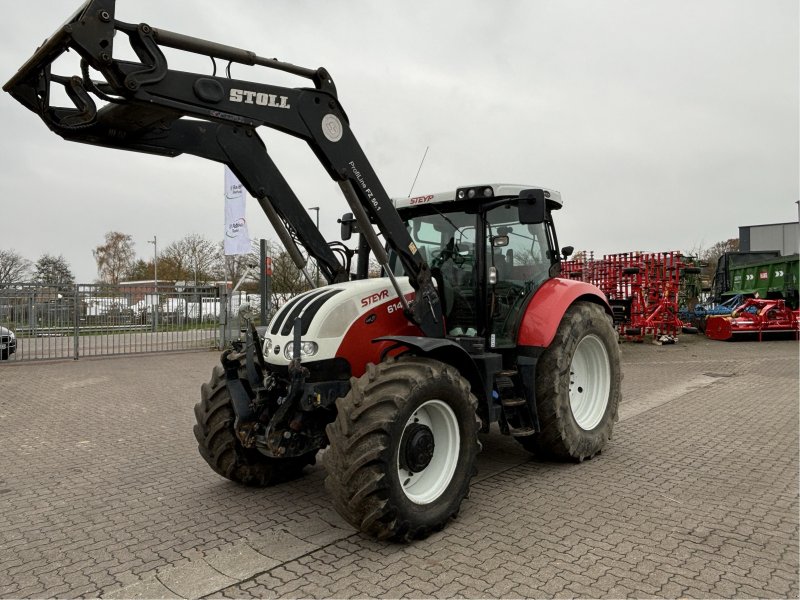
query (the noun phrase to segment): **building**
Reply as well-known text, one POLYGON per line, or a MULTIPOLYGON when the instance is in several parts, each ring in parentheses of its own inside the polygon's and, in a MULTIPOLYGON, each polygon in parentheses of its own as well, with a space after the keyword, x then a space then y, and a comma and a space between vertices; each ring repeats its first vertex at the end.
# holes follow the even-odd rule
POLYGON ((796 222, 784 223, 744 226, 739 226, 739 251, 744 252, 778 250, 784 256, 798 254, 800 241, 800 223, 796 222))

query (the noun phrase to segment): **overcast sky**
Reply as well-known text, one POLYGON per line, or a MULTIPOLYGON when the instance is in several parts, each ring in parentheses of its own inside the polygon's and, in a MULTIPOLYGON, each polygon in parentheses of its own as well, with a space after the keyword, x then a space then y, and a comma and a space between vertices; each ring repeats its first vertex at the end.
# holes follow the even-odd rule
MULTIPOLYGON (((308 67, 325 66, 332 75, 353 130, 390 195, 406 197, 426 147, 430 148, 414 191, 415 196, 488 181, 531 184, 560 190, 566 205, 556 217, 560 243, 600 254, 627 251, 690 250, 738 235, 739 225, 797 221, 800 195, 798 0, 681 0, 375 1, 117 0, 117 18, 226 43, 308 67)), ((65 142, 5 93, 0 96, 0 149, 3 158, 0 203, 0 249, 14 249, 33 262, 43 254, 64 255, 80 283, 98 277, 91 251, 111 229, 132 235, 139 258, 152 259, 154 235, 160 248, 193 232, 221 241, 223 233, 223 166, 192 157, 162 158, 65 142)), ((339 236, 336 220, 348 207, 305 143, 265 129, 269 152, 306 207, 320 206, 321 229, 329 240, 339 236)), ((27 0, 25 8, 8 13, 1 26, 0 75, 4 82, 81 3, 77 0, 27 0)), ((233 77, 303 87, 307 80, 274 75, 269 70, 233 65, 233 77)), ((247 211, 251 237, 276 238, 253 199, 247 211)), ((168 53, 171 66, 210 73, 209 59, 186 61, 168 53)), ((78 74, 77 63, 68 62, 61 74, 78 74)))

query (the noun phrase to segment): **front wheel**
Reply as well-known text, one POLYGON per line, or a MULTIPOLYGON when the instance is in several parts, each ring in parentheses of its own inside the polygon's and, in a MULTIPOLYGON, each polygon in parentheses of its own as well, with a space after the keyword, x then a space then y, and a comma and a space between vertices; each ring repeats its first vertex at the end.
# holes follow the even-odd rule
MULTIPOLYGON (((265 456, 256 449, 244 447, 239 440, 234 429, 235 415, 230 394, 227 388, 224 368, 218 364, 213 370, 210 381, 201 386, 201 401, 194 406, 196 421, 194 430, 199 452, 203 458, 214 471, 226 479, 249 486, 262 487, 298 477, 305 466, 315 463, 316 451, 298 457, 282 458, 274 458, 265 456)), ((245 377, 243 360, 239 370, 241 378, 245 377)))
POLYGON ((578 302, 567 310, 552 342, 542 356, 537 366, 536 385, 536 399, 542 431, 534 436, 517 438, 526 449, 549 457, 578 461, 593 457, 603 449, 612 436, 613 426, 618 417, 618 407, 621 396, 621 374, 618 342, 610 319, 601 306, 587 302, 578 302))
POLYGON ((366 374, 353 381, 350 392, 337 401, 337 419, 326 428, 330 446, 323 458, 327 471, 326 486, 339 513, 356 528, 379 539, 403 541, 422 538, 441 528, 456 514, 468 492, 479 447, 476 411, 477 400, 470 392, 469 384, 454 368, 434 360, 414 357, 405 357, 376 365, 369 365, 366 374))

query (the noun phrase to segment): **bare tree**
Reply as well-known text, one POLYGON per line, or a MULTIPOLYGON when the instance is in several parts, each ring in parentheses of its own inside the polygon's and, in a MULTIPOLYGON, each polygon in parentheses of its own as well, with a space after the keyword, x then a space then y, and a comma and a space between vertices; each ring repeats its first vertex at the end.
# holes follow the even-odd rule
POLYGON ((276 252, 272 254, 272 267, 273 271, 272 280, 272 289, 273 293, 293 294, 302 292, 308 290, 310 286, 304 275, 296 266, 288 252, 279 247, 276 252))
POLYGON ((716 242, 707 248, 700 247, 692 249, 690 256, 696 256, 701 267, 701 273, 703 278, 709 282, 712 280, 719 260, 722 255, 729 252, 739 252, 739 238, 733 238, 725 240, 716 242))
POLYGON ((382 273, 382 268, 379 262, 371 255, 369 259, 368 268, 368 278, 377 278, 381 277, 382 273))
POLYGON ((192 234, 187 236, 178 242, 179 246, 186 257, 187 262, 187 266, 192 275, 192 280, 196 282, 200 281, 205 282, 214 279, 215 272, 215 268, 218 258, 216 246, 213 242, 198 234, 192 234))
MULTIPOLYGON (((218 247, 218 257, 217 266, 218 278, 238 283, 241 278, 245 277, 242 287, 253 291, 257 289, 261 272, 259 267, 260 263, 260 243, 256 240, 251 240, 250 250, 247 254, 224 256, 224 245, 221 241, 218 247)), ((273 242, 268 241, 268 255, 273 256, 280 251, 280 246, 273 242)))
MULTIPOLYGON (((279 243, 269 241, 267 251, 272 263, 271 292, 279 294, 295 294, 308 290, 310 286, 304 275, 297 267, 286 250, 279 243)), ((254 240, 251 246, 251 251, 246 255, 226 257, 228 280, 237 283, 251 265, 256 265, 256 268, 250 270, 242 286, 256 286, 261 275, 260 262, 260 250, 258 242, 254 240)), ((310 266, 306 268, 310 271, 314 268, 310 266)))
MULTIPOLYGON (((218 277, 237 284, 242 277, 246 275, 241 287, 245 289, 256 290, 261 275, 260 262, 260 250, 258 240, 252 240, 250 252, 244 255, 224 256, 222 242, 217 246, 218 256, 218 277)), ((310 286, 305 277, 282 246, 276 242, 268 241, 268 254, 271 258, 272 265, 271 292, 278 294, 294 294, 309 290, 310 286)), ((308 266, 309 272, 313 271, 313 267, 308 266)))
POLYGON ((31 266, 31 262, 23 257, 14 250, 0 250, 0 283, 12 283, 24 281, 30 276, 31 266))
POLYGON ((158 266, 160 279, 180 280, 204 283, 217 278, 218 262, 217 244, 198 234, 190 234, 179 240, 168 245, 160 254, 158 266))
POLYGON ((101 282, 116 285, 133 264, 135 253, 133 248, 134 244, 131 236, 120 232, 110 231, 105 234, 105 243, 96 247, 93 252, 101 282))
POLYGON ((192 280, 187 258, 178 242, 174 242, 163 249, 159 257, 158 265, 160 278, 167 280, 177 281, 182 280, 192 280))

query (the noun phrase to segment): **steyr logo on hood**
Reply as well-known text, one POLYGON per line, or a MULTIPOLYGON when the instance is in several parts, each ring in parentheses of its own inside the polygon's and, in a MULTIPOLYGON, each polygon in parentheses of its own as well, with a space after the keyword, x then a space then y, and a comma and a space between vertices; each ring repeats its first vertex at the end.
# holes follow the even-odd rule
POLYGON ((382 290, 382 291, 372 294, 369 296, 361 299, 361 306, 366 307, 374 303, 384 299, 388 298, 389 292, 387 289, 382 290))
POLYGON ((229 100, 232 102, 242 103, 286 109, 290 109, 288 102, 288 97, 262 93, 253 91, 232 88, 230 91, 229 100))

